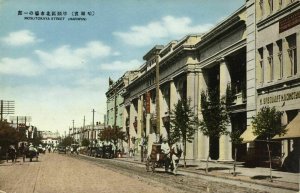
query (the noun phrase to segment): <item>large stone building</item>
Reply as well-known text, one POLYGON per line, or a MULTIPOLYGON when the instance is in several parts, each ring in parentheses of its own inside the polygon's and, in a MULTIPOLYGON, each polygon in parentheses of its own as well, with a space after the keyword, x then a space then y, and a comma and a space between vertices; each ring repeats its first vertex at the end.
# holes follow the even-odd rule
MULTIPOLYGON (((256 48, 256 63, 257 109, 267 106, 274 107, 283 113, 282 121, 282 125, 287 127, 288 130, 286 135, 280 137, 276 135, 275 139, 282 139, 281 143, 273 143, 273 154, 282 154, 286 157, 293 149, 293 144, 299 148, 300 126, 300 116, 299 112, 300 108, 300 67, 299 63, 300 59, 300 53, 299 49, 300 43, 300 1, 294 0, 270 0, 266 1, 256 0, 256 48)), ((255 146, 259 146, 258 141, 255 146)), ((298 157, 300 155, 298 149, 298 157)))
MULTIPOLYGON (((220 96, 224 96, 229 85, 234 95, 234 99, 230 109, 231 120, 227 130, 232 131, 239 130, 244 138, 244 144, 240 146, 238 159, 242 160, 250 150, 260 146, 254 142, 256 137, 252 134, 252 128, 251 124, 252 118, 263 105, 276 105, 280 110, 284 110, 286 123, 290 122, 297 114, 299 107, 297 89, 299 89, 297 65, 299 60, 299 54, 296 50, 299 42, 299 1, 247 0, 243 6, 208 32, 204 34, 189 35, 178 41, 174 40, 166 45, 156 45, 142 57, 145 61, 126 85, 122 85, 122 95, 124 102, 121 109, 121 105, 108 105, 108 123, 112 123, 118 115, 111 115, 116 107, 122 112, 123 121, 122 128, 129 133, 128 146, 134 148, 138 155, 141 151, 143 139, 148 138, 148 145, 158 140, 158 136, 168 137, 170 124, 170 112, 179 99, 190 98, 194 112, 201 120, 201 92, 211 88, 217 88, 220 96), (283 102, 277 103, 278 97, 284 97, 283 102), (292 19, 296 17, 296 22, 292 19)), ((228 136, 206 138, 200 131, 196 131, 193 142, 187 144, 187 159, 205 160, 209 153, 211 159, 223 161, 232 160, 233 147, 228 136)), ((115 90, 113 85, 107 93, 108 104, 113 98, 115 90)))
POLYGON ((77 127, 71 128, 69 130, 69 135, 73 138, 76 143, 81 144, 82 140, 85 139, 89 140, 91 144, 94 144, 98 139, 99 141, 99 135, 102 129, 103 131, 104 127, 104 124, 99 122, 94 123, 96 124, 85 125, 81 127, 77 127))

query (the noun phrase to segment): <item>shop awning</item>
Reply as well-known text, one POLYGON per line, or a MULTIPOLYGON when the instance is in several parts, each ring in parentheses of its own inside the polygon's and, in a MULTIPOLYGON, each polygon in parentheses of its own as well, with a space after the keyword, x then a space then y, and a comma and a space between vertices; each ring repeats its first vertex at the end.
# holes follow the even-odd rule
POLYGON ((253 141, 258 137, 253 134, 253 130, 251 126, 248 126, 246 130, 242 133, 243 134, 239 137, 244 139, 243 140, 242 143, 248 143, 253 141))
POLYGON ((286 130, 287 130, 286 134, 282 135, 283 136, 276 135, 276 136, 272 138, 275 139, 285 139, 296 138, 300 138, 300 113, 298 113, 298 115, 286 126, 286 130))

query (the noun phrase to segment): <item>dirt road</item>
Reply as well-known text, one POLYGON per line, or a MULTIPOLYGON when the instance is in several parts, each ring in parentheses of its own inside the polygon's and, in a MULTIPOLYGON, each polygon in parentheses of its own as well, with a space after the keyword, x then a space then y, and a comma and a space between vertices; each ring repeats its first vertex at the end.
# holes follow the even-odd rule
POLYGON ((101 192, 106 193, 126 192, 135 193, 144 193, 183 192, 177 189, 173 189, 158 182, 141 179, 138 176, 132 175, 133 176, 123 175, 118 172, 112 171, 86 161, 77 159, 63 155, 50 153, 50 154, 41 155, 38 162, 28 162, 23 163, 20 159, 17 163, 6 163, 0 164, 0 190, 9 193, 78 193, 97 193, 101 192))

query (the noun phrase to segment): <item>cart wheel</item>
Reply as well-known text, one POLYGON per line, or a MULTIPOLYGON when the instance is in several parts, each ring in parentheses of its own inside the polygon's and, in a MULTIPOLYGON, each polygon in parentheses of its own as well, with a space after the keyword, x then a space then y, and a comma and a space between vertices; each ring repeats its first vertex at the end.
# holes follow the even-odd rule
POLYGON ((151 168, 153 173, 154 171, 155 173, 155 162, 152 162, 151 168))
POLYGON ((146 171, 149 172, 150 170, 150 163, 149 159, 147 159, 146 164, 146 171))

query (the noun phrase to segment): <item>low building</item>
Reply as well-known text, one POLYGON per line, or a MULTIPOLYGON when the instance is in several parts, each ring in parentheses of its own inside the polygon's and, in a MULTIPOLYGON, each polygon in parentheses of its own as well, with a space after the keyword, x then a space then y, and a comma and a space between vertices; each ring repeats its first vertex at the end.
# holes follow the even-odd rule
POLYGON ((59 134, 57 130, 57 132, 47 131, 40 131, 40 133, 42 137, 42 143, 48 146, 56 147, 59 143, 60 139, 60 135, 59 134))

